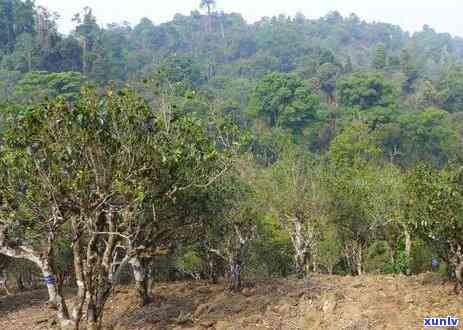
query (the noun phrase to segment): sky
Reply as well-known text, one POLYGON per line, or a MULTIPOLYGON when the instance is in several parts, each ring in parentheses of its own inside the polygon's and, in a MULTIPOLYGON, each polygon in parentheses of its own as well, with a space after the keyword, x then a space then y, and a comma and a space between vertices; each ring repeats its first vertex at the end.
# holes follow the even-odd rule
MULTIPOLYGON (((299 12, 310 18, 317 18, 324 15, 330 11, 337 10, 344 16, 355 12, 360 18, 370 21, 380 21, 399 25, 404 29, 410 31, 420 30, 424 24, 428 24, 438 32, 446 32, 463 37, 463 0, 457 0, 300 0, 217 0, 217 9, 227 13, 232 12, 241 13, 247 21, 253 22, 265 16, 272 16, 280 14, 293 15, 299 12)), ((75 13, 79 12, 86 6, 92 7, 99 24, 118 23, 126 21, 135 25, 143 17, 147 17, 157 24, 171 20, 176 13, 189 14, 191 10, 199 9, 200 0, 74 0, 36 0, 37 4, 57 12, 61 15, 59 22, 60 30, 65 33, 70 31, 73 26, 71 19, 75 13)))

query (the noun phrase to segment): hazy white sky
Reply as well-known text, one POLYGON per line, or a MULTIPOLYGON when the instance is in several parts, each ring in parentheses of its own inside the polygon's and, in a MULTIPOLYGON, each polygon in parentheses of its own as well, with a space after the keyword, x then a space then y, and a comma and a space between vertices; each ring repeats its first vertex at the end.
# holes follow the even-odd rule
MULTIPOLYGON (((281 13, 291 15, 300 12, 311 18, 315 18, 325 15, 328 11, 336 10, 345 16, 353 12, 363 19, 370 21, 381 21, 397 24, 410 31, 419 30, 424 24, 428 24, 439 32, 448 32, 455 35, 463 36, 463 0, 217 0, 217 8, 226 12, 239 12, 249 21, 254 21, 263 16, 272 16, 281 13)), ((136 23, 143 17, 148 17, 156 23, 164 22, 170 20, 175 13, 189 14, 191 10, 198 9, 200 0, 39 0, 35 2, 61 14, 60 26, 63 33, 68 31, 72 28, 71 17, 85 6, 91 6, 100 24, 127 21, 131 23, 136 23)))

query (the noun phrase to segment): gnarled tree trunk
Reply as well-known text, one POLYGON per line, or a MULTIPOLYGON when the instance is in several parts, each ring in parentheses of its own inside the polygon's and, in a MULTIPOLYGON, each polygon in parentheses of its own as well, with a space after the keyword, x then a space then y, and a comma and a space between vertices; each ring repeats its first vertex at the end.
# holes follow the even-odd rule
POLYGON ((346 257, 347 259, 353 275, 356 275, 361 276, 363 273, 363 248, 362 244, 356 241, 349 242, 345 249, 346 257))
POLYGON ((456 294, 460 294, 463 288, 463 254, 462 247, 458 244, 451 244, 451 252, 452 252, 455 265, 455 271, 456 283, 454 289, 454 290, 456 294))
POLYGON ((245 245, 247 241, 243 236, 237 226, 235 229, 237 235, 236 240, 232 248, 232 252, 229 259, 230 275, 230 289, 235 292, 241 290, 242 286, 242 274, 244 253, 245 245))
POLYGON ((113 287, 113 276, 112 272, 113 268, 113 259, 114 253, 118 239, 117 232, 116 214, 111 212, 107 213, 101 212, 94 218, 88 220, 90 226, 94 226, 95 231, 89 239, 86 250, 86 261, 84 264, 84 273, 87 303, 87 328, 90 330, 97 330, 102 328, 102 323, 104 307, 113 287))
POLYGON ((64 298, 62 292, 62 287, 58 285, 56 280, 57 278, 56 273, 53 266, 53 251, 54 235, 50 234, 48 238, 48 242, 46 248, 40 257, 39 266, 41 270, 48 290, 49 296, 49 304, 57 309, 57 316, 60 323, 62 329, 74 328, 74 322, 70 319, 67 306, 64 298))
POLYGON ((135 286, 139 297, 139 302, 141 306, 144 306, 150 302, 150 297, 148 291, 148 286, 147 275, 142 263, 138 256, 134 256, 129 260, 129 264, 131 265, 134 277, 135 282, 135 286))
POLYGON ((242 271, 242 262, 240 254, 238 254, 238 255, 234 257, 230 264, 230 289, 233 291, 238 291, 241 289, 242 285, 241 273, 242 271))
POLYGON ((207 266, 207 272, 206 277, 207 275, 208 280, 210 280, 212 284, 217 284, 218 282, 218 263, 216 259, 217 259, 214 253, 212 253, 207 245, 204 248, 207 266))
POLYGON ((295 265, 296 269, 296 273, 299 279, 308 278, 308 264, 309 260, 308 249, 308 243, 304 237, 302 230, 302 224, 299 218, 296 217, 292 219, 292 229, 291 238, 295 252, 294 257, 295 265))

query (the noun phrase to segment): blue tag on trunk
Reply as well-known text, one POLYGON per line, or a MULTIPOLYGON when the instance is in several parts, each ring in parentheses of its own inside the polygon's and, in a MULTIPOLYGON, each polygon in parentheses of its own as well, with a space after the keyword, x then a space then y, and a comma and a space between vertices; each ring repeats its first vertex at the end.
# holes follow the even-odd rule
POLYGON ((49 285, 55 284, 55 280, 53 276, 54 275, 49 275, 45 277, 45 280, 46 284, 51 284, 49 285))

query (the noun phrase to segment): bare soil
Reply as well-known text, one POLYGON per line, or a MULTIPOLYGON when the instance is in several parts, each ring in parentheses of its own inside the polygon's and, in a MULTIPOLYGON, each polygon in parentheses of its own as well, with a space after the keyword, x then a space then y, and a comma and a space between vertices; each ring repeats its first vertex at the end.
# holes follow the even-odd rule
MULTIPOLYGON (((305 287, 303 282, 295 279, 282 279, 257 281, 239 293, 230 293, 223 284, 215 285, 199 282, 160 283, 152 293, 155 298, 153 303, 143 308, 138 308, 135 291, 130 288, 119 288, 107 305, 105 317, 105 325, 107 329, 119 330, 178 329, 214 329, 218 330, 233 329, 311 329, 338 330, 389 329, 393 330, 406 329, 423 329, 423 317, 445 317, 449 315, 463 318, 463 296, 453 295, 453 284, 444 281, 436 275, 428 273, 413 277, 377 275, 367 275, 362 277, 313 275, 309 286, 305 287)), ((7 297, 0 297, 0 330, 56 329, 53 313, 44 303, 46 299, 46 291, 38 290, 7 297)))

